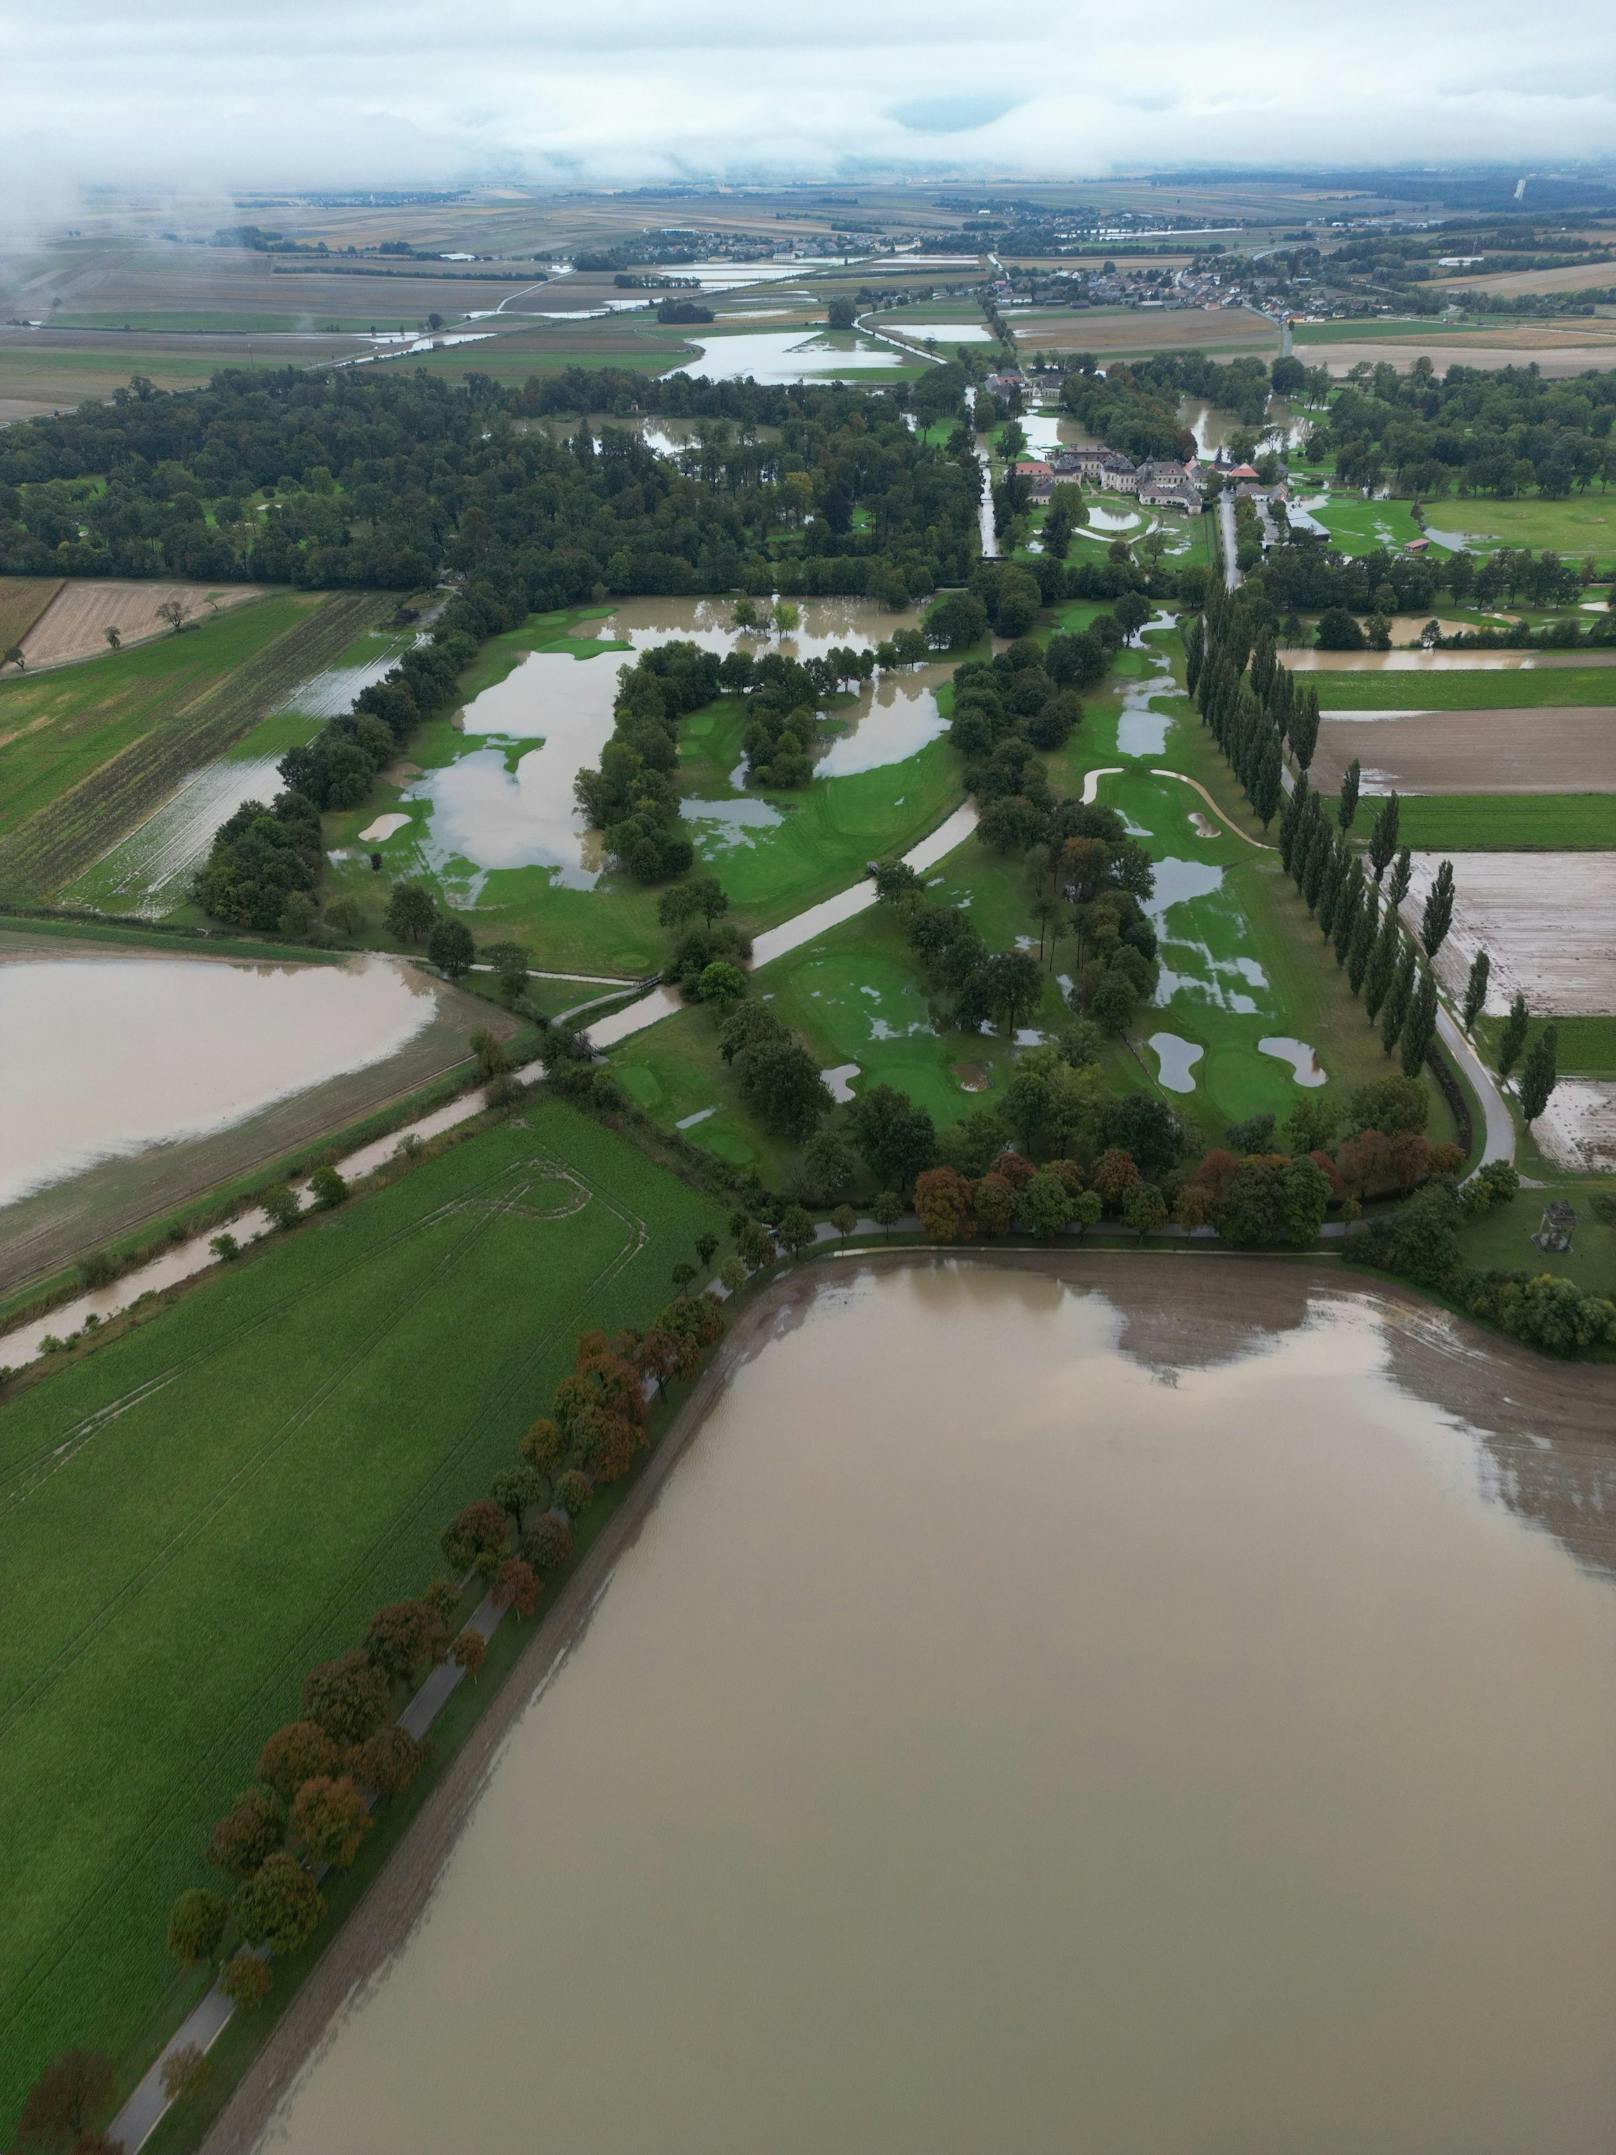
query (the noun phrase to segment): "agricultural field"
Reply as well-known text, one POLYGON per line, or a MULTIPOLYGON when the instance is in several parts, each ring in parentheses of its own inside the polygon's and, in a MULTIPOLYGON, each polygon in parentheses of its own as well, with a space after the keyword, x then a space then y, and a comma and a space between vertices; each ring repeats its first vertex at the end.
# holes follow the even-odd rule
POLYGON ((0 654, 25 645, 25 640, 63 587, 59 578, 0 578, 0 654))
POLYGON ((644 1325, 669 1296, 668 1271, 723 1215, 681 1180, 559 1102, 543 1102, 199 1285, 175 1307, 57 1371, 7 1407, 0 1443, 12 1614, 0 1660, 0 1800, 9 1823, 0 1857, 0 2111, 9 2116, 43 2058, 73 2040, 120 2052, 163 2000, 191 1994, 164 1950, 165 1914, 178 1890, 208 1877, 202 1854, 211 1823, 248 1781, 263 1737, 295 1712, 302 1671, 356 1642, 375 1607, 419 1590, 441 1569, 440 1528, 511 1457, 517 1436, 549 1397, 585 1327, 644 1325))
POLYGON ((359 347, 353 336, 192 334, 166 331, 138 331, 126 335, 48 327, 37 331, 0 326, 0 423, 58 412, 86 400, 107 398, 139 376, 161 389, 180 390, 202 387, 223 367, 283 368, 313 366, 353 354, 359 347))
MULTIPOLYGON (((1492 958, 1487 1010, 1502 1011, 1519 989, 1537 1015, 1596 1017, 1616 1012, 1616 854, 1599 851, 1527 852, 1488 851, 1452 854, 1457 898, 1452 929, 1438 956, 1436 969, 1444 985, 1458 995, 1476 950, 1484 947, 1492 958)), ((1416 852, 1406 916, 1416 921, 1441 856, 1416 852)))
POLYGON ((1427 527, 1436 543, 1453 543, 1437 539, 1433 526, 1452 536, 1472 553, 1506 548, 1554 551, 1573 558, 1593 557, 1602 573, 1616 574, 1616 497, 1603 488, 1560 499, 1546 499, 1538 496, 1498 497, 1446 497, 1426 503, 1427 527))
POLYGON ((1380 668, 1342 664, 1320 668, 1314 677, 1324 714, 1353 711, 1395 714, 1430 711, 1473 714, 1505 709, 1582 708, 1607 716, 1616 706, 1616 668, 1595 663, 1541 665, 1467 666, 1463 652, 1433 654, 1439 663, 1428 667, 1380 668))
POLYGON ((188 583, 113 581, 75 579, 63 584, 21 641, 27 665, 34 669, 107 654, 107 629, 117 629, 123 648, 174 633, 171 623, 160 616, 158 608, 178 602, 191 623, 265 594, 265 587, 248 585, 212 586, 188 583))
POLYGON ((1466 794, 1402 794, 1399 815, 1399 836, 1414 849, 1437 852, 1482 851, 1591 851, 1616 849, 1616 799, 1611 792, 1533 793, 1515 794, 1491 791, 1466 794))
POLYGON ((17 901, 57 895, 163 804, 189 775, 226 754, 262 720, 287 708, 299 686, 327 669, 389 605, 374 593, 309 594, 283 592, 244 603, 183 633, 38 676, 14 676, 0 685, 0 894, 17 901))
MULTIPOLYGON (((1365 791, 1421 795, 1575 796, 1587 802, 1570 820, 1609 830, 1616 819, 1616 747, 1612 708, 1536 706, 1399 712, 1378 716, 1322 718, 1312 774, 1316 783, 1334 787, 1352 759, 1361 762, 1365 791)), ((1326 694, 1323 677, 1314 675, 1322 697, 1326 694)))
POLYGON ((1450 317, 1427 319, 1376 318, 1293 324, 1292 335, 1297 354, 1341 377, 1359 363, 1408 366, 1419 356, 1428 357, 1439 373, 1455 365, 1487 369, 1534 363, 1546 378, 1560 379, 1591 370, 1616 366, 1616 324, 1584 317, 1570 318, 1566 323, 1498 320, 1472 323, 1450 317))
POLYGON ((1474 273, 1433 279, 1433 284, 1459 295, 1468 292, 1510 296, 1563 292, 1591 291, 1616 287, 1616 262, 1571 264, 1555 268, 1474 273))
POLYGON ((1150 310, 1098 307, 1086 309, 1018 310, 1009 317, 1018 343, 1030 350, 1115 352, 1128 353, 1203 349, 1213 353, 1253 352, 1278 353, 1281 332, 1266 317, 1242 308, 1190 308, 1150 310))

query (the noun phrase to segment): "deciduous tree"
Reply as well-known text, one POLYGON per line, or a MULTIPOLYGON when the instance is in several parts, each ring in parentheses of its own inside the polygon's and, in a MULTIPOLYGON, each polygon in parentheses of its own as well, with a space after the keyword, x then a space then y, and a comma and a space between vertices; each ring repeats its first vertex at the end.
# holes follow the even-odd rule
POLYGON ((292 1833, 311 1860, 318 1864, 331 1864, 345 1868, 352 1864, 363 1838, 375 1822, 351 1775, 345 1774, 335 1777, 318 1777, 305 1783, 293 1801, 291 1816, 292 1833))
POLYGON ((303 1781, 338 1770, 342 1750, 316 1721, 302 1720, 282 1727, 265 1742, 258 1763, 258 1779, 273 1791, 283 1804, 289 1804, 303 1781))
POLYGON ((278 1955, 294 1951, 310 1937, 324 1911, 324 1901, 311 1875, 290 1853, 280 1850, 268 1857, 254 1875, 238 1888, 232 1904, 238 1928, 251 1945, 265 1945, 278 1955))
POLYGON ((42 2071, 29 2090, 17 2120, 17 2139, 23 2148, 48 2150, 65 2149, 79 2136, 93 2130, 112 2105, 116 2079, 111 2059, 89 2049, 71 2049, 55 2057, 42 2071))
POLYGON ((208 1961, 216 1953, 222 1939, 228 1915, 228 1903, 223 1895, 199 1887, 181 1892, 170 1911, 167 1930, 167 1948, 175 1958, 188 1965, 208 1961))

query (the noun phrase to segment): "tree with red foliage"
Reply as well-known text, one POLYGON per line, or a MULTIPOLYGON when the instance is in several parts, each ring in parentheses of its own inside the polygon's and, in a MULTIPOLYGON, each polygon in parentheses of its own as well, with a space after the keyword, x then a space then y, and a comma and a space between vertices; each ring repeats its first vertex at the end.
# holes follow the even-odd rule
POLYGON ((282 1842, 285 1812, 277 1797, 267 1788, 255 1787, 246 1790, 213 1828, 207 1851, 208 1862, 229 1877, 239 1880, 251 1877, 282 1842))
POLYGON ((975 1231, 970 1183, 952 1167, 940 1166, 923 1171, 917 1178, 914 1205, 922 1230, 934 1241, 944 1243, 962 1242, 970 1239, 975 1231))
POLYGON ((362 1785, 384 1795, 396 1795, 408 1787, 419 1771, 425 1755, 424 1746, 396 1722, 377 1730, 349 1754, 349 1763, 353 1776, 362 1785))
POLYGON ((364 1650, 355 1648, 309 1671, 302 1688, 303 1715, 319 1724, 333 1740, 342 1745, 360 1742, 388 1716, 389 1689, 386 1677, 372 1664, 364 1650))
POLYGON ((539 1594, 538 1578, 530 1565, 519 1557, 510 1557, 502 1565, 494 1586, 495 1601, 500 1607, 511 1607, 518 1619, 531 1615, 536 1607, 539 1594))
POLYGON ((440 1543, 447 1563, 457 1572, 474 1569, 487 1581, 496 1573, 509 1532, 509 1521, 504 1511, 490 1500, 482 1499, 468 1503, 444 1532, 440 1543))
POLYGON ((299 1787, 309 1779, 339 1770, 341 1749, 316 1721, 302 1720, 282 1727, 265 1742, 258 1763, 258 1779, 276 1792, 283 1803, 289 1803, 299 1787))
POLYGON ((319 1777, 304 1784, 294 1800, 291 1814, 292 1830, 309 1857, 317 1863, 329 1863, 345 1868, 352 1864, 362 1840, 374 1822, 368 1806, 350 1774, 337 1777, 319 1777))
POLYGON ((422 1598, 390 1605, 376 1612, 366 1632, 365 1650, 369 1660, 393 1684, 407 1684, 417 1679, 421 1672, 441 1659, 447 1643, 447 1627, 436 1607, 422 1598))
POLYGON ((474 1680, 486 1653, 486 1641, 481 1633, 473 1629, 462 1630, 455 1640, 451 1652, 451 1657, 457 1665, 465 1671, 468 1677, 474 1680))
POLYGON ((1017 1200, 1016 1190, 1003 1174, 993 1171, 979 1178, 972 1191, 973 1210, 978 1224, 986 1235, 999 1235, 1008 1232, 1014 1223, 1017 1200))
POLYGON ((324 1900, 311 1876, 292 1855, 278 1850, 237 1891, 232 1904, 237 1923, 247 1941, 279 1953, 293 1952, 310 1937, 324 1911, 324 1900))
POLYGON ((74 2048, 57 2056, 43 2069, 26 2096, 17 2124, 17 2138, 23 2147, 45 2149, 62 2148, 94 2129, 95 2120, 110 2108, 116 2086, 112 2061, 98 2052, 74 2048))
POLYGON ((1094 1167, 1091 1184, 1101 1197, 1108 1213, 1114 1214, 1119 1212, 1127 1193, 1142 1180, 1138 1166, 1129 1153, 1119 1148, 1113 1148, 1101 1154, 1094 1167))

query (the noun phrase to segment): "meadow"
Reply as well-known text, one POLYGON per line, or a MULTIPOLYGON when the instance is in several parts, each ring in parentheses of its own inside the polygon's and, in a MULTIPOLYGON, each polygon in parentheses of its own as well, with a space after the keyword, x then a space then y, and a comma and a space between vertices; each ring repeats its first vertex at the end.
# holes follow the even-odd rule
POLYGON ((455 1509, 485 1488, 566 1367, 581 1329, 645 1323, 669 1296, 668 1268, 722 1219, 716 1206, 562 1103, 544 1101, 214 1276, 150 1321, 59 1368, 11 1404, 0 1427, 0 1505, 6 1513, 11 1619, 0 1655, 0 1800, 9 1823, 0 1855, 0 2115, 7 2116, 44 2056, 73 2040, 119 2052, 163 1999, 185 1991, 164 1951, 164 1916, 177 1890, 208 1877, 202 1854, 211 1823, 249 1779, 263 1737, 295 1712, 302 1671, 355 1642, 374 1607, 421 1589, 442 1567, 436 1537, 455 1509))
MULTIPOLYGON (((1442 852, 1502 850, 1531 851, 1616 850, 1616 793, 1516 794, 1402 795, 1399 810, 1399 835, 1414 850, 1442 852)), ((1364 810, 1373 809, 1373 801, 1365 800, 1364 810)))
POLYGON ((301 682, 331 664, 386 604, 374 593, 311 594, 286 592, 251 600, 177 634, 61 669, 9 678, 0 686, 0 893, 13 900, 43 899, 62 890, 163 801, 186 774, 226 752, 262 719, 278 710, 301 682))
POLYGON ((1322 711, 1474 710, 1566 706, 1611 707, 1616 701, 1616 669, 1595 664, 1579 666, 1469 668, 1444 665, 1428 670, 1362 670, 1347 666, 1320 669, 1305 676, 1318 690, 1322 711))

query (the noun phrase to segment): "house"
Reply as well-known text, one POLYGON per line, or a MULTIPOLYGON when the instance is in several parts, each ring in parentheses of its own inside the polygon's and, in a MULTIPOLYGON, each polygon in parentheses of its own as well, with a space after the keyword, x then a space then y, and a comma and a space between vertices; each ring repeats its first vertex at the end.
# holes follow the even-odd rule
POLYGON ((1014 463, 1011 468, 1013 475, 1028 482, 1032 499, 1036 501, 1048 500, 1053 490, 1054 474, 1049 463, 1039 460, 1025 460, 1014 463))
POLYGON ((1406 542, 1404 550, 1411 555, 1418 556, 1425 554, 1428 550, 1431 543, 1429 539, 1422 536, 1406 542))
POLYGON ((993 395, 1005 397, 1024 393, 1028 385, 1025 378, 1019 370, 1007 370, 988 374, 984 386, 993 395))
POLYGON ((1199 487, 1189 480, 1181 479, 1175 483, 1171 481, 1152 481, 1140 484, 1137 498, 1142 507, 1173 510, 1184 515, 1199 514, 1204 504, 1199 487))
POLYGON ((1259 482, 1259 475, 1255 468, 1247 462, 1229 466, 1224 469, 1225 479, 1230 482, 1259 482))

